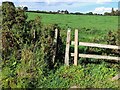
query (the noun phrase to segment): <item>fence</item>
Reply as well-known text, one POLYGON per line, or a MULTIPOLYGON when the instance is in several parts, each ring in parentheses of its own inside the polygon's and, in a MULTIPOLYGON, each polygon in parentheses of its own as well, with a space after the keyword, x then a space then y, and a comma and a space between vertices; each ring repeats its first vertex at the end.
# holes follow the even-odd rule
POLYGON ((67 34, 66 45, 65 60, 65 64, 68 65, 69 65, 69 55, 73 56, 74 58, 74 65, 77 65, 78 57, 88 58, 103 59, 111 60, 120 61, 120 57, 107 56, 99 55, 85 54, 78 54, 78 46, 83 46, 94 47, 103 48, 114 49, 118 49, 116 50, 120 49, 120 46, 110 45, 100 44, 94 43, 82 42, 78 42, 78 31, 76 28, 75 32, 75 36, 74 41, 70 41, 70 35, 71 31, 72 30, 68 29, 67 34), (74 44, 74 53, 69 53, 70 46, 70 42, 73 46, 74 44))
POLYGON ((57 46, 58 36, 58 29, 55 29, 55 32, 54 43, 55 46, 53 55, 52 60, 54 64, 55 62, 56 54, 57 50, 57 46))

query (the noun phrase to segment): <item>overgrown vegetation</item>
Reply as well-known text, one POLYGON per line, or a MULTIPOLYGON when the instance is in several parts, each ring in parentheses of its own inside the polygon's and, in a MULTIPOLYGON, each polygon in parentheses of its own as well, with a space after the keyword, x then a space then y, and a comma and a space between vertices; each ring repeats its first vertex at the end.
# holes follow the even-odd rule
MULTIPOLYGON (((38 17, 34 20, 32 20, 26 21, 27 17, 28 16, 24 13, 26 12, 20 8, 15 8, 14 4, 11 2, 3 2, 2 5, 2 12, 3 16, 2 25, 2 46, 3 44, 2 51, 2 75, 3 77, 1 78, 3 83, 2 82, 2 87, 5 88, 22 88, 33 87, 31 88, 37 87, 37 84, 42 82, 49 70, 51 70, 54 66, 53 62, 52 61, 54 46, 54 35, 55 31, 54 30, 59 26, 55 25, 51 25, 44 27, 42 26, 41 19, 42 18, 38 17)), ((60 53, 60 51, 57 52, 60 53)))
MULTIPOLYGON (((2 70, 0 74, 0 79, 2 82, 0 84, 3 89, 8 88, 68 88, 75 85, 81 88, 120 88, 118 84, 118 81, 111 81, 111 78, 117 74, 120 68, 118 62, 114 63, 101 61, 92 59, 86 59, 80 58, 78 66, 63 66, 64 59, 65 45, 66 35, 66 31, 62 29, 66 29, 70 26, 63 27, 58 25, 54 23, 47 25, 49 24, 43 24, 42 20, 45 19, 45 20, 50 18, 44 18, 41 14, 42 18, 39 16, 31 20, 27 17, 27 15, 24 10, 20 7, 16 8, 12 2, 3 2, 2 5, 2 28, 0 28, 2 32, 2 59, 1 57, 2 62, 0 63, 2 67, 2 70), (55 46, 54 39, 55 28, 58 28, 59 32, 57 48, 58 49, 56 55, 55 63, 54 64, 52 60, 55 46)), ((109 34, 105 36, 107 37, 103 37, 105 43, 117 45, 120 45, 119 41, 119 37, 120 33, 118 29, 118 32, 114 33, 112 32, 114 31, 106 32, 108 31, 105 32, 109 34)), ((110 55, 112 53, 115 55, 120 56, 120 52, 116 50, 117 51, 104 50, 88 48, 82 48, 83 53, 88 52, 92 53, 93 52, 102 53, 103 55, 106 54, 110 55)), ((85 31, 86 34, 89 30, 92 35, 95 34, 95 30, 89 29, 84 26, 82 30, 86 30, 85 31)), ((90 41, 97 42, 101 42, 100 38, 96 38, 93 36, 94 38, 90 41)), ((116 29, 116 25, 113 25, 115 30, 116 29)), ((85 35, 84 32, 81 34, 85 35)), ((73 36, 72 34, 72 38, 73 40, 73 36)), ((100 32, 99 30, 96 31, 100 32)))
POLYGON ((56 74, 51 74, 44 82, 44 86, 42 87, 51 88, 70 88, 72 86, 76 86, 80 88, 107 88, 105 87, 110 88, 119 88, 119 83, 116 81, 111 81, 111 78, 116 74, 118 73, 117 68, 112 68, 108 67, 109 65, 104 63, 104 62, 101 64, 96 64, 78 65, 77 67, 75 66, 65 67, 67 66, 62 66, 54 73, 56 74))

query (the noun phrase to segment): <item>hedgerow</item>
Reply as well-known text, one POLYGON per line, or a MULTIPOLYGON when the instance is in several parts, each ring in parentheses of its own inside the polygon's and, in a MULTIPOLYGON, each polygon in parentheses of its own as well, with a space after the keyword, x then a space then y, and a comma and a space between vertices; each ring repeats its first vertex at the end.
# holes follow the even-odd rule
MULTIPOLYGON (((0 74, 0 79, 2 82, 0 84, 3 89, 6 88, 63 88, 68 88, 74 85, 75 85, 81 88, 119 88, 119 86, 116 81, 110 81, 110 77, 111 78, 117 74, 119 66, 119 64, 113 65, 115 64, 103 62, 102 61, 98 63, 93 59, 84 59, 80 58, 78 61, 80 65, 78 66, 61 66, 64 62, 65 48, 65 44, 66 36, 63 32, 61 37, 60 28, 57 24, 49 25, 46 26, 41 23, 41 18, 40 16, 36 17, 36 19, 27 21, 27 15, 24 10, 23 11, 20 7, 16 8, 12 2, 3 2, 2 5, 2 13, 3 17, 2 24, 2 62, 0 63, 2 67, 2 70, 0 74), (58 36, 57 47, 55 47, 54 39, 55 35, 55 31, 56 27, 58 30, 58 36), (55 48, 57 48, 55 60, 54 64, 52 59, 54 54, 54 52, 55 48)), ((114 34, 111 32, 108 33, 106 40, 108 44, 112 44, 119 45, 119 30, 118 33, 114 34)), ((103 55, 107 54, 109 55, 111 51, 109 50, 101 50, 97 48, 93 49, 94 48, 89 48, 85 49, 84 46, 82 49, 83 53, 90 52, 95 52, 103 55)), ((119 51, 114 51, 111 53, 117 53, 119 57, 119 51)))
MULTIPOLYGON (((3 88, 33 88, 37 87, 38 82, 40 85, 44 79, 46 75, 47 77, 47 72, 53 68, 54 67, 54 63, 52 61, 53 54, 55 46, 54 44, 55 30, 58 26, 56 25, 43 26, 41 22, 41 17, 37 16, 35 20, 26 21, 27 17, 28 16, 24 13, 26 12, 20 8, 15 8, 14 4, 11 2, 3 2, 2 5, 3 18, 2 23, 2 46, 3 44, 2 51, 2 74, 1 81, 3 82, 2 85, 3 88), (10 7, 9 9, 7 8, 10 7)), ((60 42, 60 35, 59 34, 58 38, 60 42)), ((58 41, 58 47, 60 46, 58 41)), ((60 53, 60 51, 56 52, 59 53, 60 53)), ((57 60, 59 59, 58 57, 57 60)))

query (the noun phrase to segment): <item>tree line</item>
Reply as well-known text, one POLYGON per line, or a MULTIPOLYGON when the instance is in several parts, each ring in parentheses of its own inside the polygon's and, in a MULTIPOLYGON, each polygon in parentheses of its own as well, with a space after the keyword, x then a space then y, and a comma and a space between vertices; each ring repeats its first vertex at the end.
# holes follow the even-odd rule
POLYGON ((105 12, 104 15, 113 16, 119 16, 120 15, 120 11, 118 10, 114 10, 114 8, 112 8, 111 12, 105 12))
POLYGON ((72 13, 74 12, 69 12, 68 10, 64 10, 52 11, 39 11, 41 10, 34 11, 28 10, 28 8, 26 7, 23 9, 27 8, 27 11, 27 12, 40 13, 53 14, 66 14, 79 15, 96 15, 109 16, 116 16, 120 15, 120 11, 118 10, 114 10, 114 8, 111 9, 111 12, 105 12, 104 14, 100 14, 91 12, 86 13, 78 12, 72 13))

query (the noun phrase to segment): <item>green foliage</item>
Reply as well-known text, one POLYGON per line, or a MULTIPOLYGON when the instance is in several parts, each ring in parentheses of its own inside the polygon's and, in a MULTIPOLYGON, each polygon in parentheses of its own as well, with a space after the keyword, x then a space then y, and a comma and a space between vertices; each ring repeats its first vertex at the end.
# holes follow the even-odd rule
POLYGON ((48 79, 44 81, 44 87, 51 88, 68 88, 72 86, 78 86, 80 88, 119 88, 119 86, 117 82, 115 81, 111 81, 111 78, 115 75, 117 74, 117 69, 109 68, 104 63, 99 65, 93 64, 88 64, 84 66, 84 65, 73 66, 67 67, 69 66, 61 66, 55 73, 51 73, 51 75, 49 75, 48 79))
POLYGON ((1 19, 2 15, 2 6, 0 6, 0 29, 2 26, 2 17, 1 19))
POLYGON ((2 12, 3 18, 2 22, 3 28, 4 30, 4 26, 5 27, 9 29, 11 29, 13 24, 15 23, 15 15, 16 13, 14 4, 11 2, 2 2, 2 12))
MULTIPOLYGON (((51 19, 55 20, 50 16, 49 14, 47 19, 47 15, 45 15, 41 14, 42 18, 39 16, 37 17, 33 20, 28 20, 25 11, 20 8, 15 8, 14 4, 10 2, 3 2, 2 6, 3 16, 2 27, 3 25, 2 34, 2 46, 3 44, 2 53, 2 62, 1 64, 2 68, 2 72, 0 74, 0 80, 3 82, 1 83, 2 88, 39 88, 37 87, 43 88, 41 87, 50 88, 62 88, 60 87, 68 88, 74 85, 78 86, 81 88, 118 88, 118 86, 114 80, 114 82, 110 81, 110 77, 111 79, 116 73, 117 75, 117 67, 120 67, 116 65, 111 66, 104 63, 98 65, 86 63, 85 66, 80 60, 81 64, 82 65, 76 66, 71 66, 69 67, 65 66, 61 66, 62 63, 64 63, 64 57, 66 34, 66 30, 61 30, 60 26, 61 27, 65 29, 71 26, 73 30, 79 23, 75 21, 81 19, 84 19, 79 22, 83 21, 87 21, 92 22, 93 20, 89 16, 85 17, 79 17, 75 18, 74 16, 68 15, 62 15, 62 19, 60 19, 61 15, 52 15, 56 18, 59 18, 58 22, 54 22, 54 20, 51 24, 51 19), (55 28, 58 28, 58 39, 56 57, 56 61, 54 64, 52 60, 54 52, 55 47, 54 38, 55 28), (71 17, 72 17, 74 24, 71 23, 71 17), (53 23, 57 23, 58 24, 53 24, 53 23), (46 20, 47 24, 45 24, 46 20), (49 22, 50 24, 49 26, 48 24, 49 22), (7 8, 10 7, 10 9, 7 8), (59 23, 60 27, 58 25, 59 23), (64 24, 67 23, 69 24, 64 24)), ((102 32, 98 30, 105 25, 103 25, 98 27, 91 26, 91 24, 88 24, 86 27, 85 23, 80 23, 84 26, 83 27, 79 26, 77 27, 82 29, 79 30, 80 35, 80 40, 87 40, 85 39, 86 35, 91 41, 94 36, 92 35, 96 35, 97 39, 99 39, 95 41, 101 42, 99 40, 107 30, 106 31, 104 30, 109 28, 107 27, 101 30, 105 32, 102 32), (97 37, 98 35, 101 37, 97 37)), ((116 39, 119 41, 116 37, 116 34, 110 33, 108 34, 108 38, 104 38, 100 39, 106 41, 104 40, 108 39, 109 44, 116 43, 116 39)), ((98 17, 100 18, 95 17, 96 20, 100 21, 102 17, 98 17)), ((109 18, 108 20, 104 19, 108 22, 113 20, 109 18)), ((116 29, 115 24, 114 24, 112 28, 116 29)), ((73 36, 74 31, 72 31, 72 41, 74 34, 73 36)), ((86 52, 87 48, 86 50, 83 46, 83 51, 86 52)), ((96 48, 95 51, 99 52, 100 50, 96 48)), ((116 19, 116 16, 112 18, 116 19)), ((94 25, 94 21, 92 24, 93 25, 94 25)))
MULTIPOLYGON (((104 42, 102 41, 106 42, 107 45, 118 45, 119 47, 119 30, 115 32, 109 31, 107 35, 101 39, 97 38, 95 38, 94 37, 93 42, 97 43, 104 42)), ((103 49, 105 48, 101 49, 103 48, 98 48, 88 47, 86 51, 87 52, 94 54, 107 55, 112 55, 110 56, 114 55, 112 56, 118 56, 119 58, 120 54, 120 51, 116 49, 117 50, 111 49, 103 49)))
POLYGON ((114 32, 109 31, 108 34, 107 43, 110 45, 116 45, 116 39, 117 41, 116 37, 116 34, 112 33, 114 32))
POLYGON ((119 45, 120 47, 120 29, 118 29, 117 34, 117 45, 119 45))
POLYGON ((24 29, 26 20, 27 18, 27 14, 26 16, 25 11, 20 8, 16 8, 15 20, 14 18, 15 22, 15 25, 14 23, 13 29, 17 30, 17 32, 19 32, 24 29))
MULTIPOLYGON (((0 78, 3 83, 2 82, 2 87, 5 88, 33 88, 37 87, 38 83, 41 85, 48 74, 48 71, 52 69, 54 66, 54 65, 52 61, 55 45, 54 47, 54 38, 55 28, 58 28, 58 26, 56 25, 43 26, 41 22, 41 17, 39 16, 34 20, 26 21, 27 17, 24 11, 20 8, 16 8, 14 7, 15 15, 14 20, 12 17, 11 20, 12 21, 16 22, 9 25, 12 27, 7 27, 7 24, 4 24, 5 23, 8 23, 7 20, 3 20, 4 23, 1 25, 3 25, 2 36, 3 47, 2 50, 3 55, 2 56, 3 60, 2 61, 2 69, 3 67, 2 74, 5 76, 0 78), (7 69, 8 73, 6 71, 7 69)), ((7 9, 6 3, 14 6, 12 3, 4 2, 3 6, 4 8, 3 9, 7 10, 6 7, 7 9)), ((4 13, 7 17, 7 15, 11 15, 12 12, 8 10, 9 11, 8 13, 4 11, 4 13)), ((6 17, 3 15, 4 18, 8 18, 6 17)), ((58 53, 60 52, 59 50, 58 53)))
POLYGON ((16 50, 20 48, 20 43, 22 43, 22 39, 21 41, 22 38, 21 38, 23 35, 22 31, 24 26, 25 26, 26 16, 26 15, 23 10, 19 9, 16 9, 13 3, 11 2, 2 2, 2 13, 3 17, 2 22, 2 34, 3 50, 3 59, 8 59, 11 53, 13 53, 14 49, 16 49, 16 50))
POLYGON ((22 49, 21 55, 21 59, 20 60, 16 60, 15 55, 14 57, 14 52, 11 58, 7 61, 6 60, 5 66, 3 63, 2 67, 3 65, 2 72, 2 77, 3 75, 1 82, 2 80, 2 87, 5 88, 29 88, 27 87, 31 88, 35 88, 37 84, 39 79, 41 79, 41 81, 44 77, 44 70, 43 70, 45 66, 44 61, 42 61, 41 57, 43 56, 41 55, 40 54, 42 53, 38 52, 40 53, 37 52, 33 53, 30 49, 26 48, 22 49), (38 53, 39 54, 39 58, 38 55, 38 53))

